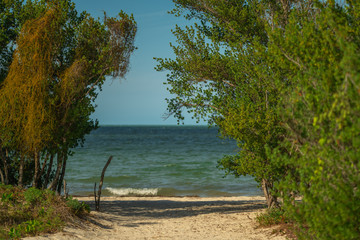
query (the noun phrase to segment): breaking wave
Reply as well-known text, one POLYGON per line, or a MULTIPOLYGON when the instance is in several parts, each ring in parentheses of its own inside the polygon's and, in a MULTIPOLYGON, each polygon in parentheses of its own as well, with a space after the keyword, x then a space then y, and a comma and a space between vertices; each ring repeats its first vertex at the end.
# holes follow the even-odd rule
POLYGON ((144 188, 140 189, 130 188, 115 188, 107 187, 106 190, 107 190, 112 194, 119 196, 156 196, 158 193, 159 189, 157 188, 144 188))

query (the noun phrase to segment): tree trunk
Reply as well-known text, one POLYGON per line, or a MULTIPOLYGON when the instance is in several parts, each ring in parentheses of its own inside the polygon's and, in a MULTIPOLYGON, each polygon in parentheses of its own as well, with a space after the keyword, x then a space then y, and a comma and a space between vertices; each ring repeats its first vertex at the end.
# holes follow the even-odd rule
POLYGON ((52 168, 54 156, 54 154, 51 154, 50 159, 48 166, 48 167, 44 183, 43 184, 43 189, 46 188, 49 182, 49 180, 52 168))
POLYGON ((47 153, 45 157, 44 161, 42 165, 42 167, 40 171, 40 175, 39 173, 40 178, 43 176, 47 161, 48 161, 50 153, 47 153))
POLYGON ((60 173, 61 167, 62 167, 63 153, 58 153, 57 156, 57 167, 56 172, 54 178, 48 188, 48 189, 52 189, 50 190, 56 191, 58 181, 60 173))
POLYGON ((32 187, 37 188, 38 186, 39 179, 40 167, 40 156, 38 152, 36 150, 34 156, 35 167, 33 180, 32 187))
POLYGON ((18 186, 21 186, 19 187, 23 186, 23 182, 24 168, 24 156, 21 156, 20 159, 19 173, 18 186))
POLYGON ((273 196, 270 191, 272 188, 272 183, 269 181, 265 179, 262 179, 262 187, 266 200, 269 209, 270 208, 279 207, 279 204, 277 200, 277 197, 273 196))
POLYGON ((63 183, 64 188, 63 186, 64 192, 64 196, 66 200, 68 197, 68 193, 66 180, 64 178, 63 183))
MULTIPOLYGON (((5 153, 4 155, 3 149, 0 149, 1 153, 1 158, 3 165, 4 173, 2 170, 1 173, 1 179, 3 184, 6 184, 7 176, 7 168, 5 153)), ((0 169, 1 171, 1 167, 0 169)))
POLYGON ((8 173, 8 166, 7 161, 8 155, 8 151, 9 150, 5 149, 5 155, 3 150, 2 148, 1 153, 1 157, 3 162, 4 172, 4 181, 5 185, 9 184, 8 173))
POLYGON ((113 157, 114 156, 110 156, 104 167, 101 175, 101 179, 100 180, 98 193, 96 193, 96 184, 95 182, 94 189, 95 205, 95 210, 98 211, 100 210, 100 201, 101 193, 103 182, 103 181, 105 174, 107 168, 111 161, 113 157))
POLYGON ((0 175, 2 184, 5 184, 5 181, 3 173, 0 167, 0 175))
POLYGON ((66 167, 67 157, 66 155, 63 159, 62 169, 60 177, 58 181, 58 184, 57 191, 60 196, 62 185, 63 187, 63 183, 66 167))

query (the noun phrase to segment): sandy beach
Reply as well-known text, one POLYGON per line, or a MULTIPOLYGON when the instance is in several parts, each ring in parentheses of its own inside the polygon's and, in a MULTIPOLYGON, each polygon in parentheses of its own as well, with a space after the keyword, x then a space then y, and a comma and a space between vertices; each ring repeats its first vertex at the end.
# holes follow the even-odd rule
MULTIPOLYGON (((78 226, 68 226, 61 232, 54 234, 49 234, 25 239, 105 239, 191 239, 247 239, 251 240, 266 239, 286 239, 285 236, 274 234, 274 228, 258 228, 256 220, 256 216, 264 210, 265 205, 265 201, 263 197, 220 197, 209 198, 187 197, 101 197, 101 212, 92 211, 87 220, 78 224, 78 226)), ((94 202, 93 198, 85 197, 78 197, 79 200, 86 202, 94 209, 94 202)))

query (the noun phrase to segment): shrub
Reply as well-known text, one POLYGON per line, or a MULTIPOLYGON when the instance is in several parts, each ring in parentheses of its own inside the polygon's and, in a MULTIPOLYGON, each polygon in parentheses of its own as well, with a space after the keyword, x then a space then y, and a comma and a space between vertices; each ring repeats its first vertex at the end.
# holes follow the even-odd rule
POLYGON ((66 199, 67 205, 75 215, 79 216, 90 212, 90 208, 89 205, 83 202, 80 202, 76 199, 72 199, 74 198, 70 197, 66 199))
POLYGON ((88 205, 71 198, 65 199, 60 196, 56 196, 54 192, 47 190, 41 190, 33 188, 25 189, 15 187, 0 185, 0 194, 1 198, 0 205, 0 239, 16 239, 27 236, 33 236, 45 232, 54 232, 62 229, 66 222, 73 221, 74 217, 88 213, 90 209, 88 205))
POLYGON ((44 191, 34 188, 28 188, 24 193, 24 197, 26 201, 27 202, 32 205, 36 204, 37 202, 41 202, 44 198, 44 194, 43 196, 44 191))
POLYGON ((266 212, 261 214, 257 216, 257 221, 259 222, 260 226, 269 226, 281 224, 286 224, 291 222, 289 218, 290 217, 287 217, 285 212, 283 209, 277 208, 271 208, 266 210, 266 212))

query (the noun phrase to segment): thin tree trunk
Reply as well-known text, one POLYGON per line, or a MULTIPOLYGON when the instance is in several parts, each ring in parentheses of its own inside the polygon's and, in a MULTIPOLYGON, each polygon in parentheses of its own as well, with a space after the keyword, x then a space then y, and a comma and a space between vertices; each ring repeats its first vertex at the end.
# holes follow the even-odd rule
POLYGON ((2 184, 5 184, 5 181, 3 173, 0 167, 0 175, 2 184))
POLYGON ((62 167, 63 153, 58 153, 57 156, 57 167, 56 172, 54 178, 48 188, 48 189, 52 189, 50 190, 56 191, 58 181, 60 173, 61 167, 62 167))
POLYGON ((49 158, 50 153, 47 153, 46 155, 40 171, 40 179, 42 177, 46 166, 46 164, 49 158))
MULTIPOLYGON (((1 179, 3 184, 6 184, 7 175, 6 171, 7 173, 7 168, 6 159, 5 159, 6 157, 3 151, 3 149, 0 149, 1 155, 1 159, 3 164, 4 174, 2 170, 1 172, 1 179)), ((1 167, 0 169, 1 171, 1 167)))
MULTIPOLYGON (((0 168, 0 175, 2 184, 5 184, 5 181, 4 174, 1 167, 0 168)), ((1 146, 3 145, 1 143, 3 142, 0 141, 0 149, 1 159, 3 155, 3 148, 1 146)))
POLYGON ((34 156, 35 167, 33 180, 32 187, 37 188, 38 186, 39 179, 40 167, 40 155, 36 150, 34 156))
POLYGON ((24 168, 24 156, 21 156, 20 159, 19 173, 18 186, 23 186, 23 182, 24 168))
POLYGON ((5 149, 5 156, 3 151, 1 151, 1 153, 3 162, 4 170, 4 174, 5 178, 4 180, 6 185, 9 184, 8 171, 8 167, 7 160, 9 153, 8 155, 8 151, 9 150, 5 149))
POLYGON ((262 187, 266 200, 269 209, 270 208, 279 207, 279 204, 276 197, 271 194, 270 189, 272 188, 272 184, 267 180, 266 179, 262 179, 262 187))
POLYGON ((98 211, 100 210, 100 201, 101 193, 103 182, 103 181, 105 174, 107 168, 111 161, 113 157, 114 156, 110 156, 104 167, 102 172, 100 181, 99 186, 98 192, 96 195, 96 182, 94 188, 95 205, 95 210, 98 211))
POLYGON ((58 183, 57 191, 60 196, 62 185, 63 187, 63 183, 66 167, 67 157, 66 155, 63 159, 62 169, 60 177, 58 183))
MULTIPOLYGON (((5 172, 4 160, 4 155, 3 148, 0 147, 0 153, 1 161, 3 165, 4 166, 0 167, 0 169, 2 173, 3 171, 1 169, 3 169, 3 167, 5 172)), ((2 178, 4 178, 4 181, 1 182, 4 184, 5 184, 5 180, 4 173, 3 173, 2 178)))
POLYGON ((49 180, 52 168, 54 156, 54 154, 51 154, 50 159, 48 166, 48 167, 44 183, 43 184, 43 189, 46 188, 49 182, 49 180))
POLYGON ((68 193, 66 180, 64 178, 63 182, 64 188, 63 186, 64 192, 64 196, 66 200, 68 197, 68 193))

